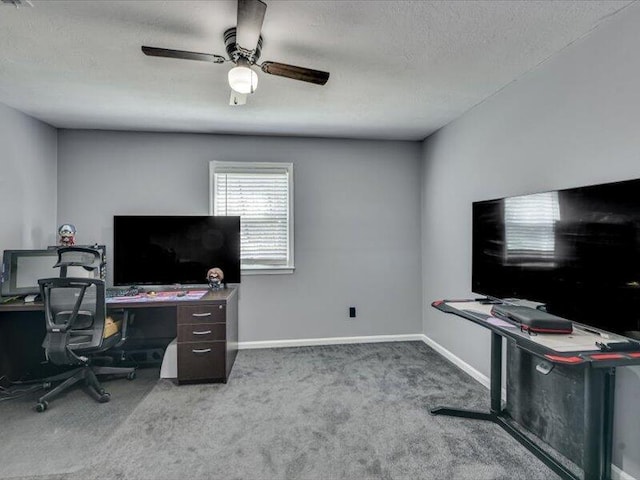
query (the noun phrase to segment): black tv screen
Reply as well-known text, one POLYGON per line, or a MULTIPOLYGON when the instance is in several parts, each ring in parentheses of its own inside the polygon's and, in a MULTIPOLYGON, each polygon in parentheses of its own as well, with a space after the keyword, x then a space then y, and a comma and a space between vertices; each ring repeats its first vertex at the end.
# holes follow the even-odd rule
POLYGON ((605 330, 636 338, 640 336, 640 180, 625 181, 477 202, 473 204, 472 290, 477 293, 499 298, 519 298, 544 303, 550 313, 605 330))
POLYGON ((240 217, 234 216, 217 217, 213 216, 114 216, 114 285, 199 285, 207 283, 206 274, 211 267, 218 267, 222 269, 225 283, 240 283, 240 217))

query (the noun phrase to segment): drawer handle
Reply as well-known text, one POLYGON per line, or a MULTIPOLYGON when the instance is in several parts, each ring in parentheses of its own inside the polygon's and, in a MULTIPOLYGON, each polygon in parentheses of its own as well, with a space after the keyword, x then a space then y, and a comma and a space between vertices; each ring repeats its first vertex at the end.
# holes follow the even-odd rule
POLYGON ((208 349, 192 349, 192 352, 195 353, 207 353, 211 352, 211 348, 206 348, 208 349))
POLYGON ((213 332, 210 330, 206 330, 208 331, 193 331, 192 333, 195 335, 205 335, 210 334, 213 332))
POLYGON ((212 315, 212 313, 211 312, 208 312, 204 313, 193 313, 192 316, 195 317, 207 317, 212 315))

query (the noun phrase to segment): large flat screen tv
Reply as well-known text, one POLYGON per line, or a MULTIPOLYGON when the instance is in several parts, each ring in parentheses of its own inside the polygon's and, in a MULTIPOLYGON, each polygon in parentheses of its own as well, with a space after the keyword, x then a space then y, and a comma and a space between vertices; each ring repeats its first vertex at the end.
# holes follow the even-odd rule
POLYGON ((240 216, 114 216, 114 285, 201 285, 207 283, 206 275, 209 268, 218 267, 224 271, 224 283, 240 283, 240 216))
POLYGON ((476 202, 473 205, 473 233, 472 290, 477 293, 499 298, 519 298, 544 303, 550 313, 605 330, 636 338, 640 333, 640 179, 575 188, 476 202))

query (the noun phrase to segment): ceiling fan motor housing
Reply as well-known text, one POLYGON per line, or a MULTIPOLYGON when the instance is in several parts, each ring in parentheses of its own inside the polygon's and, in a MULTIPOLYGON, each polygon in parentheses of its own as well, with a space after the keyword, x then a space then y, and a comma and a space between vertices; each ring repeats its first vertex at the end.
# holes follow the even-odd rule
POLYGON ((263 39, 261 35, 254 51, 246 49, 236 43, 236 27, 228 28, 224 33, 224 40, 227 53, 230 59, 236 64, 239 58, 245 58, 251 65, 257 62, 260 56, 262 47, 263 39))

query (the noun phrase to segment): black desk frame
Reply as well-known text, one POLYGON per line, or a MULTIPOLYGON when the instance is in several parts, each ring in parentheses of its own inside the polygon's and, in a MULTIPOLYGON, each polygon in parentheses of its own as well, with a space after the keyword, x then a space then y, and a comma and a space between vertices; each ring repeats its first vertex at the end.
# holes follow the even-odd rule
POLYGON ((611 480, 611 472, 615 379, 615 366, 640 365, 640 356, 636 353, 617 355, 599 355, 600 359, 596 360, 598 352, 582 352, 560 353, 542 346, 520 335, 514 335, 510 331, 485 322, 486 317, 479 313, 456 309, 448 305, 446 301, 437 301, 431 305, 439 310, 459 316, 491 330, 491 347, 490 410, 487 412, 442 406, 431 409, 431 414, 483 420, 496 423, 562 478, 566 480, 581 480, 576 475, 532 440, 511 424, 509 415, 502 407, 501 395, 502 383, 502 338, 513 339, 518 347, 548 362, 567 364, 575 363, 577 368, 584 368, 585 390, 585 408, 584 412, 585 446, 583 456, 584 480, 611 480))

